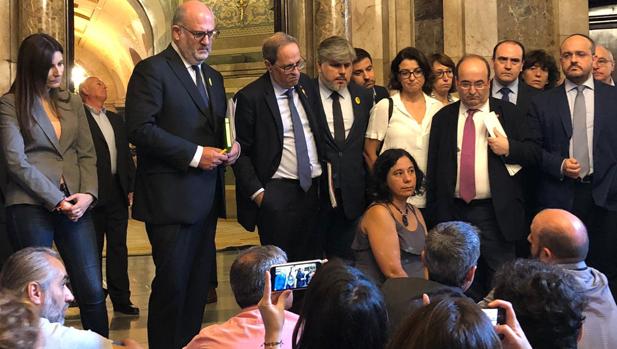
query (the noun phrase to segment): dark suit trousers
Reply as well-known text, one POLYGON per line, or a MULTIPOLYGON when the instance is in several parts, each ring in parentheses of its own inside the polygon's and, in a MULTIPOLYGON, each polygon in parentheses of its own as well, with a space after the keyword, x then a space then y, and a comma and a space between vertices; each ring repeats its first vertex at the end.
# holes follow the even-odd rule
POLYGON ((178 349, 184 346, 199 332, 205 308, 207 295, 210 279, 211 263, 215 252, 214 241, 217 219, 216 201, 208 216, 191 225, 182 224, 160 225, 146 223, 146 228, 152 248, 152 255, 156 270, 149 302, 148 327, 148 340, 150 349, 178 349))
POLYGON ((336 208, 332 208, 330 200, 327 193, 320 198, 321 202, 321 206, 319 214, 319 222, 317 228, 321 235, 322 249, 328 259, 336 258, 341 258, 349 261, 353 260, 353 253, 351 249, 351 244, 354 238, 359 220, 359 218, 349 220, 344 213, 342 197, 341 199, 340 190, 336 190, 336 198, 338 205, 336 208))
POLYGON ((103 246, 104 240, 107 239, 106 254, 106 273, 107 287, 111 300, 114 305, 126 305, 130 303, 129 279, 127 270, 128 266, 127 234, 128 218, 128 212, 127 199, 124 195, 117 177, 118 176, 114 176, 110 190, 107 194, 107 199, 103 206, 96 206, 93 210, 93 219, 96 232, 99 255, 102 256, 103 246))
POLYGON ((477 227, 480 231, 480 245, 481 253, 474 281, 468 292, 469 296, 477 301, 482 299, 492 288, 491 284, 494 273, 504 263, 515 259, 515 243, 506 241, 503 236, 499 228, 491 199, 477 200, 473 200, 468 204, 460 199, 455 199, 454 210, 455 208, 454 216, 459 220, 467 222, 477 227))
POLYGON ((575 198, 572 213, 582 220, 587 228, 589 239, 589 250, 587 258, 587 264, 597 269, 606 275, 609 282, 609 286, 614 297, 617 298, 617 212, 607 210, 594 204, 592 196, 592 183, 575 183, 574 188, 575 198))
POLYGON ((297 180, 285 179, 272 179, 266 185, 262 204, 258 211, 257 224, 261 245, 271 244, 279 247, 287 253, 289 262, 316 258, 321 256, 320 249, 321 241, 315 230, 318 217, 319 206, 318 195, 319 178, 314 178, 310 190, 306 193, 301 189, 297 180))

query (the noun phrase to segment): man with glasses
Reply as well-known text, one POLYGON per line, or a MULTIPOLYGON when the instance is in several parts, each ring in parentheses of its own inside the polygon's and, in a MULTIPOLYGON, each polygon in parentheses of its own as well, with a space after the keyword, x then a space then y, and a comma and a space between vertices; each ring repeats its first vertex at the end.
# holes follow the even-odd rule
POLYGON ((596 57, 593 63, 593 76, 595 80, 598 80, 608 85, 615 86, 612 76, 614 69, 614 61, 612 52, 605 47, 597 44, 595 54, 596 57))
POLYGON ((370 90, 373 94, 373 98, 374 104, 378 103, 380 100, 389 96, 388 90, 384 87, 375 84, 375 73, 371 56, 367 51, 361 48, 354 48, 356 56, 352 63, 353 63, 351 80, 356 84, 370 90))
POLYGON ((236 192, 238 212, 238 220, 249 232, 258 227, 261 244, 278 246, 286 252, 291 262, 321 256, 319 239, 313 235, 318 213, 318 182, 323 170, 318 157, 319 135, 317 120, 307 94, 311 80, 301 72, 305 65, 296 39, 279 31, 266 40, 261 48, 267 72, 239 91, 234 98, 236 105, 235 114, 236 136, 243 149, 242 154, 233 168, 236 178, 236 192))
POLYGON ((569 211, 578 217, 587 227, 589 238, 589 251, 586 262, 606 275, 613 295, 617 294, 617 140, 617 89, 594 79, 592 74, 595 46, 593 40, 582 34, 573 34, 564 40, 560 46, 561 66, 566 78, 561 86, 547 91, 533 101, 529 113, 532 130, 536 131, 537 142, 542 146, 541 155, 542 162, 537 195, 540 208, 559 208, 569 211))
POLYGON ((224 167, 234 163, 239 155, 239 145, 235 144, 228 150, 224 148, 224 118, 226 114, 226 101, 222 75, 203 62, 209 57, 213 41, 217 34, 214 13, 200 1, 188 1, 180 5, 175 12, 171 29, 172 42, 164 51, 137 64, 128 84, 126 102, 126 121, 130 141, 136 145, 138 159, 132 216, 145 222, 156 270, 149 302, 148 315, 148 338, 150 348, 182 349, 200 329, 211 275, 211 265, 215 259, 214 236, 218 214, 224 214, 224 167))
POLYGON ((475 280, 469 292, 474 299, 478 300, 489 291, 492 275, 504 263, 515 258, 515 242, 526 238, 526 224, 520 173, 510 173, 505 164, 533 165, 536 160, 534 156, 536 149, 526 136, 526 126, 514 105, 496 98, 489 98, 490 90, 489 85, 490 69, 489 64, 483 57, 476 55, 466 55, 458 62, 455 72, 459 101, 444 107, 434 116, 430 133, 427 176, 427 209, 437 223, 456 220, 467 221, 480 229, 481 253, 475 280), (495 137, 490 137, 484 121, 490 111, 495 113, 506 134, 495 131, 495 137))

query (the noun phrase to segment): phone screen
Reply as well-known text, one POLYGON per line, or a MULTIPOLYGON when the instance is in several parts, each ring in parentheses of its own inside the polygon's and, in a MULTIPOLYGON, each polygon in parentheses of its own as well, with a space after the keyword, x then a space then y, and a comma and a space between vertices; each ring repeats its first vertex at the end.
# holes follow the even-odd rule
POLYGON ((491 322, 494 326, 498 324, 504 324, 505 322, 505 310, 502 308, 485 308, 487 309, 482 309, 482 310, 488 317, 491 322))
POLYGON ((272 266, 270 270, 272 287, 272 291, 281 291, 289 289, 291 290, 306 289, 318 268, 322 265, 322 260, 312 260, 310 261, 296 262, 272 266))

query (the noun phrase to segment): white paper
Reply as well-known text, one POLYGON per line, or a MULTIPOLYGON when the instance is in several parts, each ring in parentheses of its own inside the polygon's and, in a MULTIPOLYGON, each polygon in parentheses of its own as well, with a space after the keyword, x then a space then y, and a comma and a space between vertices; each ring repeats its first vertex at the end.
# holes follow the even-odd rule
POLYGON ((327 166, 328 186, 328 188, 329 198, 331 203, 331 207, 334 208, 338 207, 334 187, 333 178, 332 166, 330 162, 326 162, 327 166))
MULTIPOLYGON (((498 132, 503 135, 507 138, 507 134, 500 123, 496 114, 492 111, 487 113, 485 112, 477 112, 474 117, 475 120, 479 115, 486 126, 488 132, 491 137, 495 137, 495 133, 494 131, 496 128, 498 132)), ((520 171, 522 167, 517 164, 508 164, 504 162, 504 164, 510 176, 513 176, 520 171)))

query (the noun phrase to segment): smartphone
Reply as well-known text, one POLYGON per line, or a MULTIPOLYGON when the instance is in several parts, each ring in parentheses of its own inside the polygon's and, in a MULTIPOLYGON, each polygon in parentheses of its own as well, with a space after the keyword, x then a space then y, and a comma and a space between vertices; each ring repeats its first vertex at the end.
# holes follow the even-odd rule
POLYGON ((272 291, 295 290, 305 289, 307 288, 315 273, 324 262, 323 260, 311 260, 307 261, 304 261, 275 265, 270 268, 272 291))
POLYGON ((494 326, 500 324, 505 324, 505 310, 502 308, 485 308, 487 309, 482 309, 482 310, 488 317, 491 322, 494 326))

